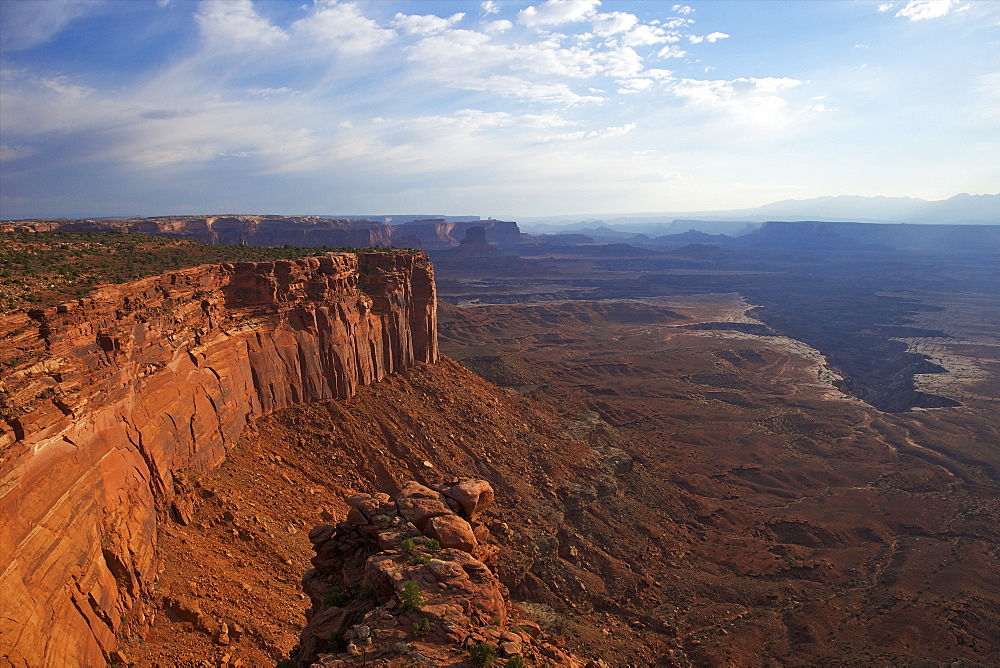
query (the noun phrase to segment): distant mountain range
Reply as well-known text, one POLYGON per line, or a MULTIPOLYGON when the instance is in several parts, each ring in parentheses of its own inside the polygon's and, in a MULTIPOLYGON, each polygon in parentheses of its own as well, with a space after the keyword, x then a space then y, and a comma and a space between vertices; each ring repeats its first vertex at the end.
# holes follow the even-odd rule
POLYGON ((680 233, 693 229, 714 234, 737 234, 749 231, 746 224, 773 221, 823 221, 931 224, 1000 224, 1000 194, 972 195, 963 193, 944 200, 930 201, 916 198, 898 197, 829 196, 802 200, 784 200, 753 208, 694 212, 676 212, 613 214, 578 216, 523 217, 517 220, 526 232, 574 231, 583 227, 602 227, 623 232, 661 235, 680 233))

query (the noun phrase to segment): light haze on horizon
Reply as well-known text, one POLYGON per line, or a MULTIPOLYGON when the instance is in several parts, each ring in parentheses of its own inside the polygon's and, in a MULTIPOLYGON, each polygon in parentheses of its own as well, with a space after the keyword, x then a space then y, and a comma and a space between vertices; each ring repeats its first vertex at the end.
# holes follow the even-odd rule
POLYGON ((591 0, 494 1, 174 0, 0 0, 0 218, 229 213, 322 214, 351 213, 452 213, 511 218, 575 213, 722 210, 831 195, 916 197, 931 200, 1000 190, 1000 2, 960 0, 670 2, 591 0))

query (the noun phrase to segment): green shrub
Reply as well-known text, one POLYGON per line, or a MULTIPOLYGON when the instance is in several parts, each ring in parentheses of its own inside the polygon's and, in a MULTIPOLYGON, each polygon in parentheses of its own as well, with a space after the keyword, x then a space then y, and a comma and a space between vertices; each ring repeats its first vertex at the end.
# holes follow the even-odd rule
POLYGON ((423 544, 423 547, 427 550, 432 553, 437 553, 442 549, 441 545, 439 541, 435 539, 426 539, 423 544))
POLYGON ((411 629, 411 635, 414 637, 420 637, 430 632, 431 628, 430 622, 427 618, 423 618, 418 622, 414 622, 411 629))
POLYGON ((426 555, 420 555, 413 557, 410 565, 421 565, 429 563, 432 559, 426 555))
POLYGON ((407 538, 400 542, 400 548, 404 553, 408 554, 412 554, 416 548, 415 541, 411 538, 407 538))
POLYGON ((508 659, 505 665, 508 668, 526 668, 526 665, 524 661, 521 657, 513 657, 508 659))
POLYGON ((344 637, 349 627, 343 626, 333 633, 327 642, 327 651, 331 653, 337 653, 345 651, 347 648, 347 643, 344 637))
POLYGON ((491 664, 496 657, 497 649, 491 645, 485 643, 481 643, 470 648, 469 651, 471 662, 476 666, 487 666, 491 664))
POLYGON ((423 606, 424 602, 421 585, 416 580, 409 580, 403 583, 401 597, 403 610, 408 611, 413 611, 418 610, 423 606))
POLYGON ((324 596, 322 602, 324 607, 342 607, 352 599, 347 593, 336 587, 331 587, 324 596))

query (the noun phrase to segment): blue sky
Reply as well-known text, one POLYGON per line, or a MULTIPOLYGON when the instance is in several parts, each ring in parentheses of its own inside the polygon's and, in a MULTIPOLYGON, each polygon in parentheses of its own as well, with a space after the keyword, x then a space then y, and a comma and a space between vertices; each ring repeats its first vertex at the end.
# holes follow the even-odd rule
POLYGON ((528 1, 136 0, 0 0, 0 218, 240 212, 297 214, 416 213, 469 214, 502 218, 580 213, 718 210, 827 195, 905 196, 935 199, 1000 191, 1000 2, 959 0, 712 2, 557 0, 528 1))

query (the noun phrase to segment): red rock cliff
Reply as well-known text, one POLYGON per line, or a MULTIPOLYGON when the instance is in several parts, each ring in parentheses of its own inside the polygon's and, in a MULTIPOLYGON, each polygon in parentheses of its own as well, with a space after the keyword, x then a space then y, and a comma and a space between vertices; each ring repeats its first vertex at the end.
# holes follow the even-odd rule
POLYGON ((156 570, 157 523, 172 512, 183 520, 185 509, 183 470, 204 470, 220 464, 250 418, 299 402, 350 397, 356 388, 419 361, 432 363, 437 357, 435 294, 432 267, 420 254, 341 254, 303 260, 200 266, 97 291, 87 298, 49 309, 0 317, 6 369, 0 379, 0 636, 1 655, 13 665, 105 665, 116 645, 116 637, 141 631, 148 621, 145 603, 151 596, 156 570))

